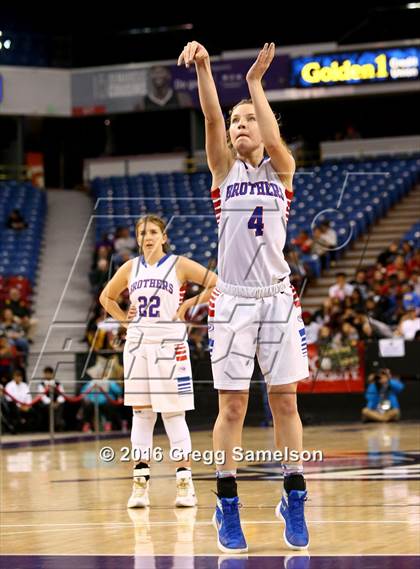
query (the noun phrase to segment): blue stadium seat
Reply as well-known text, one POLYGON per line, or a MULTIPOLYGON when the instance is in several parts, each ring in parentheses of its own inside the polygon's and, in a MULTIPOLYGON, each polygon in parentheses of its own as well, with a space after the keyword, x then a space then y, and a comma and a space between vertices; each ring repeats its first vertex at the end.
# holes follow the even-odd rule
MULTIPOLYGON (((420 156, 403 158, 383 157, 379 159, 330 161, 314 167, 310 170, 298 169, 295 176, 295 196, 292 204, 288 229, 288 242, 303 229, 311 231, 311 222, 322 210, 332 210, 326 217, 341 235, 348 235, 350 225, 353 227, 353 239, 367 230, 370 225, 386 214, 389 208, 402 198, 420 178, 420 156), (339 202, 341 207, 334 213, 339 202)), ((96 217, 96 240, 100 240, 103 234, 115 231, 116 227, 123 224, 133 227, 136 218, 152 210, 171 221, 170 234, 173 250, 180 254, 187 254, 198 261, 204 263, 217 252, 217 229, 212 202, 210 198, 211 176, 208 172, 189 173, 165 173, 103 178, 96 178, 92 183, 94 199, 102 198, 95 214, 105 217, 96 217), (114 197, 125 198, 115 201, 114 197)), ((23 208, 29 208, 24 187, 15 197, 23 208)), ((320 267, 310 255, 304 258, 315 274, 320 274, 320 267)), ((409 240, 418 242, 419 227, 406 234, 409 240)), ((35 226, 38 213, 35 209, 33 218, 35 226)), ((0 202, 0 213, 5 205, 0 202)))
POLYGON ((27 278, 33 287, 35 282, 41 246, 46 214, 46 193, 26 182, 6 181, 0 183, 0 214, 1 218, 0 233, 1 252, 0 277, 8 278, 19 276, 27 278), (26 229, 19 231, 7 228, 6 221, 12 209, 19 209, 28 224, 26 229))

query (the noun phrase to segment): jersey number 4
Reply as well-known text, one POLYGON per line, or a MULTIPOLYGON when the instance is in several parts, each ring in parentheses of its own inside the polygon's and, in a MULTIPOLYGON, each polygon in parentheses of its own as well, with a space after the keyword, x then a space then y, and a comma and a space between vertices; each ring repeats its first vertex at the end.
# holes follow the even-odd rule
POLYGON ((160 296, 153 296, 149 299, 143 295, 138 298, 139 304, 139 317, 159 317, 161 312, 157 309, 160 307, 160 296))
POLYGON ((264 223, 263 222, 263 207, 258 205, 254 210, 248 222, 248 228, 254 230, 255 230, 255 236, 262 236, 263 234, 264 223))

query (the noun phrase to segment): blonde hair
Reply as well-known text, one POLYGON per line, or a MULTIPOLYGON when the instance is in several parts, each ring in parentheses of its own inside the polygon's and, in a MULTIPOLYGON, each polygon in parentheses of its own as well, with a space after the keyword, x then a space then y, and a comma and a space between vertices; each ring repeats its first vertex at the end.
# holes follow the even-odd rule
MULTIPOLYGON (((164 220, 160 217, 154 214, 148 214, 141 217, 137 220, 135 228, 136 239, 137 239, 139 226, 143 224, 147 225, 148 222, 157 225, 160 229, 163 235, 167 236, 166 229, 166 224, 164 220)), ((168 253, 171 251, 168 239, 162 246, 164 253, 168 253)), ((143 253, 142 247, 140 247, 140 252, 143 253)))

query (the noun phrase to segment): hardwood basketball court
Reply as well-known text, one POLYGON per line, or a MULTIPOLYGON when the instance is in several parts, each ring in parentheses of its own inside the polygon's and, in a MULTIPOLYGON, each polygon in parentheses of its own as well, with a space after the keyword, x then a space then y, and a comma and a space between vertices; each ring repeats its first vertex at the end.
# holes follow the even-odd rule
MULTIPOLYGON (((151 486, 151 508, 142 510, 127 510, 126 503, 130 492, 132 463, 120 461, 123 446, 129 446, 129 435, 125 438, 81 440, 29 446, 10 437, 3 439, 1 496, 2 551, 4 567, 52 567, 56 556, 60 556, 60 567, 292 567, 363 567, 363 556, 369 556, 369 567, 418 567, 420 548, 420 467, 419 426, 416 422, 384 425, 367 424, 311 427, 305 429, 305 449, 323 451, 324 461, 305 464, 309 495, 306 512, 310 535, 310 544, 307 554, 287 549, 282 538, 283 524, 275 518, 274 510, 282 488, 280 465, 272 462, 246 463, 239 469, 239 493, 242 504, 241 517, 249 548, 248 555, 231 558, 222 555, 216 547, 216 534, 211 522, 215 501, 214 467, 195 461, 193 468, 199 504, 195 509, 177 509, 173 507, 175 491, 174 466, 168 459, 168 444, 165 436, 156 436, 155 445, 164 448, 164 461, 152 465, 151 486), (117 456, 110 462, 103 462, 98 456, 103 447, 111 447, 117 456)), ((244 449, 272 449, 272 430, 265 428, 246 428, 243 444, 244 449)), ((199 431, 192 434, 193 448, 203 452, 211 447, 211 431, 199 431)))

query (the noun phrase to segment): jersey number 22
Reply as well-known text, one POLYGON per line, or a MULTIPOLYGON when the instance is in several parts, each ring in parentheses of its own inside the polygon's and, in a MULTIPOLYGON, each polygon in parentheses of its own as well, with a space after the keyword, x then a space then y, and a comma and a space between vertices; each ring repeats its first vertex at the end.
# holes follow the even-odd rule
POLYGON ((157 309, 160 307, 160 296, 153 296, 149 299, 143 295, 138 298, 139 304, 139 317, 159 317, 161 312, 157 309))

